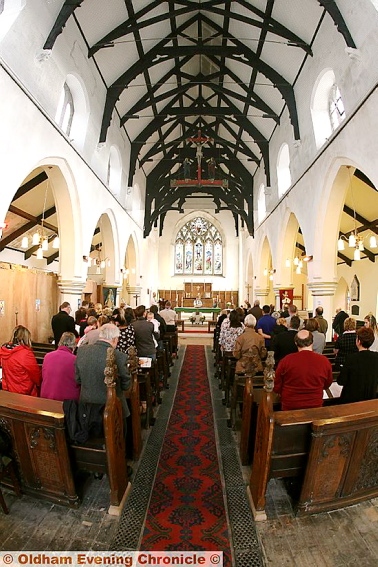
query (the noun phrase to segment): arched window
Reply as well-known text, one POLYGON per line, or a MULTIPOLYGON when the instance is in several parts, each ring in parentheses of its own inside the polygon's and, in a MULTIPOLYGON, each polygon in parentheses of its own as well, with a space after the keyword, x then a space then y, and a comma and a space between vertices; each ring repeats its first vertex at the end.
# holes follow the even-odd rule
POLYGON ((56 121, 58 125, 63 131, 69 137, 71 130, 74 113, 74 103, 72 94, 70 89, 65 82, 63 89, 60 100, 56 116, 56 121))
POLYGON ((110 150, 107 171, 107 185, 114 195, 118 194, 120 190, 121 184, 122 169, 121 164, 119 153, 116 147, 112 146, 110 150))
POLYGON ((86 135, 89 116, 89 106, 87 102, 87 97, 86 92, 82 84, 81 79, 69 73, 63 86, 61 95, 56 113, 55 120, 62 130, 70 139, 77 149, 82 149, 84 145, 86 135))
POLYGON ((287 191, 291 184, 290 161, 290 157, 288 144, 284 143, 281 148, 278 155, 277 166, 277 173, 278 191, 279 197, 282 197, 285 192, 287 191))
POLYGON ((318 149, 324 144, 345 117, 345 111, 341 96, 333 70, 329 69, 320 76, 314 88, 312 98, 311 111, 316 145, 318 149))
POLYGON ((175 244, 175 274, 192 274, 215 275, 222 275, 223 271, 223 245, 221 235, 215 226, 205 219, 201 217, 197 217, 184 225, 177 234, 175 244))
POLYGON ((264 184, 261 184, 258 194, 257 211, 257 216, 258 224, 259 224, 263 221, 266 216, 266 208, 265 193, 265 189, 264 184))

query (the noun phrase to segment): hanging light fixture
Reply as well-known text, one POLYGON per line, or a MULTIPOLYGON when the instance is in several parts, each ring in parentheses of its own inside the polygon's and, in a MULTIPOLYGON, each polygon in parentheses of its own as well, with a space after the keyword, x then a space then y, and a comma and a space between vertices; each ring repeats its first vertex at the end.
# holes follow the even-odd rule
POLYGON ((25 236, 23 238, 22 237, 21 248, 26 249, 28 248, 29 244, 28 238, 29 237, 25 236))
POLYGON ((38 246, 40 247, 38 248, 36 256, 38 260, 43 260, 43 251, 42 246, 38 246))
POLYGON ((55 249, 59 249, 60 245, 60 239, 58 235, 56 235, 53 240, 52 247, 55 249))
POLYGON ((263 272, 264 276, 269 276, 269 280, 272 281, 274 273, 276 273, 276 270, 272 268, 268 269, 269 268, 265 268, 263 272))

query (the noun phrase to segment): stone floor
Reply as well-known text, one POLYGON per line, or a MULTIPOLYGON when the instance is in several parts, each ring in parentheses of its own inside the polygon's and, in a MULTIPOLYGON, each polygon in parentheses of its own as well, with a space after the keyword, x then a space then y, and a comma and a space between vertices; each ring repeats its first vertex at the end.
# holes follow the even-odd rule
MULTIPOLYGON (((267 502, 268 521, 256 524, 264 565, 271 567, 348 567, 356 564, 360 567, 376 567, 378 563, 378 499, 337 511, 298 518, 294 514, 289 499, 281 481, 270 481, 267 502)), ((119 519, 107 515, 108 501, 108 483, 106 477, 98 481, 91 477, 85 483, 81 507, 75 510, 36 500, 24 495, 20 499, 4 489, 5 498, 11 513, 7 516, 0 511, 0 550, 109 550, 118 529, 119 519)), ((189 334, 180 336, 181 347, 192 342, 211 345, 210 335, 195 336, 189 334)), ((241 467, 242 475, 247 486, 250 471, 248 467, 241 467)), ((138 463, 133 463, 134 469, 137 473, 138 463)), ((235 433, 234 438, 236 444, 237 438, 235 433)))

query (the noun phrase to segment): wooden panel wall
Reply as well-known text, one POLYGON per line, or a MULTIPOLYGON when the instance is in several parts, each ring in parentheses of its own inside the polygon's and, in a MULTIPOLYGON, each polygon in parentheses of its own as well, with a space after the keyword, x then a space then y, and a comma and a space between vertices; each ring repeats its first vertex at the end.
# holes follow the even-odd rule
POLYGON ((18 323, 28 328, 31 332, 33 341, 42 342, 47 342, 52 333, 51 328, 51 317, 58 311, 59 293, 56 274, 23 267, 18 265, 6 263, 0 263, 0 301, 4 301, 4 310, 0 315, 0 345, 9 340, 13 329, 16 324, 16 311, 18 311, 17 317, 18 323), (39 310, 36 309, 36 300, 40 300, 39 310))

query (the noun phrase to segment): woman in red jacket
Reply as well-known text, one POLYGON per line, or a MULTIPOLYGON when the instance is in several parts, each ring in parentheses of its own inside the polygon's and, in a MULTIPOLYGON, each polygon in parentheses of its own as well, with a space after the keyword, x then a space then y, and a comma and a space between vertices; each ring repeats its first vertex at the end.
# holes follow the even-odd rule
POLYGON ((41 371, 31 347, 31 337, 30 332, 25 326, 17 325, 13 331, 12 337, 9 343, 5 343, 0 350, 0 358, 2 369, 2 389, 10 392, 38 396, 41 382, 41 371))

